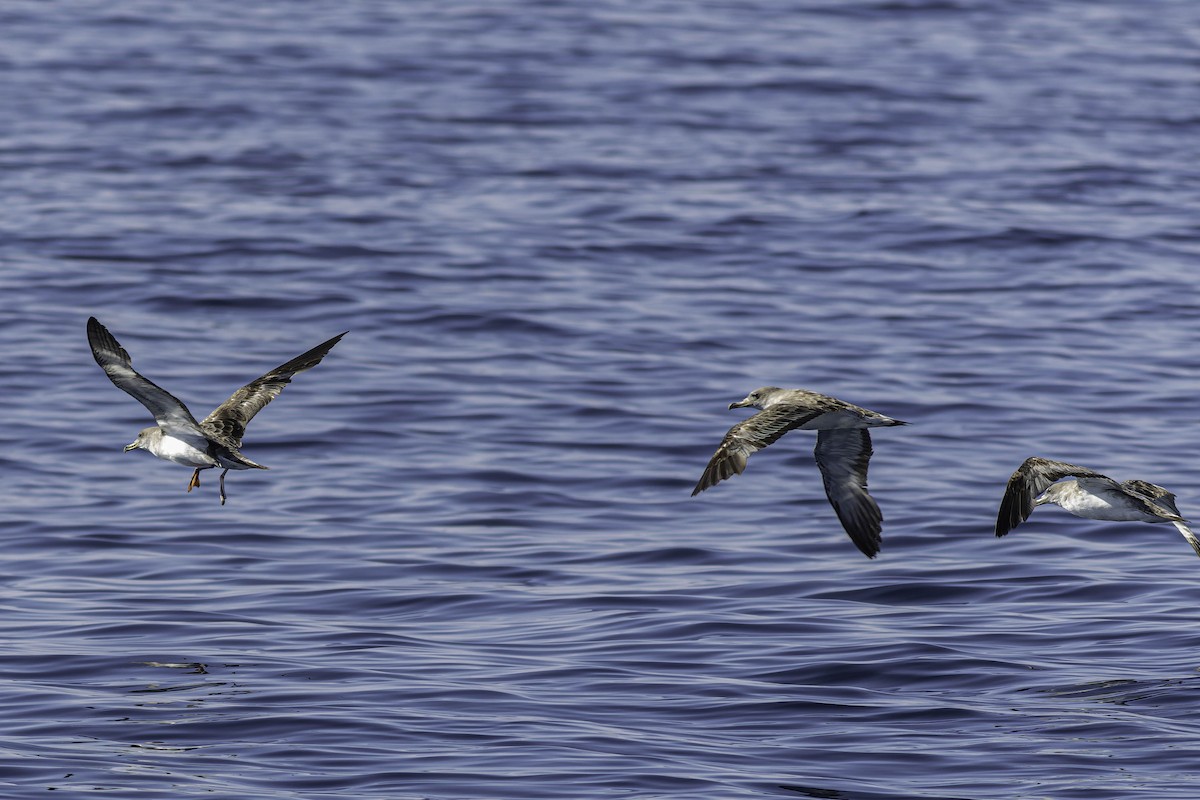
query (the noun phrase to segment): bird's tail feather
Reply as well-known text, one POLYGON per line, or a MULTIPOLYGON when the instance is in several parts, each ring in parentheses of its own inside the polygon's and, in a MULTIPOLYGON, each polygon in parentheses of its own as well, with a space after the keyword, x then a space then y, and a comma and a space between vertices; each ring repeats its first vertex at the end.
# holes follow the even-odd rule
POLYGON ((1198 556, 1200 556, 1200 541, 1187 525, 1182 521, 1173 521, 1173 523, 1189 543, 1198 556))

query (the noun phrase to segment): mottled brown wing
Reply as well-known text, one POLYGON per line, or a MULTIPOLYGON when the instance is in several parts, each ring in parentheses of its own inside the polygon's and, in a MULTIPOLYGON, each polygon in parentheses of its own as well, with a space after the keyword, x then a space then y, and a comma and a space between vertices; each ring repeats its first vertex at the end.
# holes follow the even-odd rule
POLYGON ((1188 525, 1186 519, 1182 517, 1175 503, 1175 495, 1164 487, 1141 480, 1134 479, 1122 482, 1121 487, 1130 495, 1145 502, 1149 507, 1149 513, 1160 515, 1163 519, 1172 523, 1188 542, 1199 557, 1200 555, 1200 541, 1188 525))
POLYGON ((1179 512, 1175 502, 1176 496, 1164 487, 1141 480, 1134 479, 1120 483, 1121 487, 1128 494, 1146 503, 1148 513, 1158 513, 1165 519, 1177 518, 1181 521, 1186 521, 1179 512))
POLYGON ((692 493, 693 496, 736 474, 742 473, 751 454, 772 444, 787 432, 796 428, 824 413, 825 409, 815 409, 789 405, 774 405, 731 427, 716 452, 710 460, 692 493))
POLYGON ((201 427, 209 437, 228 446, 239 448, 247 425, 254 416, 280 393, 296 373, 309 369, 317 365, 345 334, 343 332, 269 372, 240 388, 201 422, 201 427))

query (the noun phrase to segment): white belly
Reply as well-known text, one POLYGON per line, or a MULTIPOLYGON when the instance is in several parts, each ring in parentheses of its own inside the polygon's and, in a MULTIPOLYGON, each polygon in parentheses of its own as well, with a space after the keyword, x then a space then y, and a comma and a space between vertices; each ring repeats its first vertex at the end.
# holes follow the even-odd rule
POLYGON ((1075 491, 1059 502, 1064 509, 1077 516, 1090 519, 1117 521, 1160 521, 1158 517, 1149 515, 1133 505, 1129 499, 1122 494, 1107 491, 1097 492, 1075 491))
POLYGON ((190 467, 210 467, 215 466, 217 462, 203 450, 186 440, 167 435, 163 435, 155 444, 152 453, 157 457, 190 467))

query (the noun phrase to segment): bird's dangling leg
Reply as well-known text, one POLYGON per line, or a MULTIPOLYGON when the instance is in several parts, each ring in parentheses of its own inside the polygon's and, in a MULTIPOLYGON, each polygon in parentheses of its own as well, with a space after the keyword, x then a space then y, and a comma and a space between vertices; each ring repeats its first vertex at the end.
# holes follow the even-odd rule
POLYGON ((198 488, 200 485, 200 469, 196 468, 194 471, 187 488, 188 494, 194 488, 198 488))
POLYGON ((219 481, 220 487, 220 494, 221 504, 224 505, 226 501, 225 484, 225 476, 229 469, 225 469, 221 474, 219 481))

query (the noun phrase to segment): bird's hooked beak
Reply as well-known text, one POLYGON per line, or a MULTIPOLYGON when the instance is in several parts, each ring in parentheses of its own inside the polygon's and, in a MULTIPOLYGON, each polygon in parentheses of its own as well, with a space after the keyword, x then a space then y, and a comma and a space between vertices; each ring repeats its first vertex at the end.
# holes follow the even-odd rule
POLYGON ((132 450, 135 450, 139 448, 139 441, 134 441, 123 448, 123 452, 128 452, 132 450))
POLYGON ((731 410, 736 408, 740 408, 752 406, 753 402, 748 399, 750 398, 744 398, 743 400, 735 402, 729 404, 728 408, 731 410))

